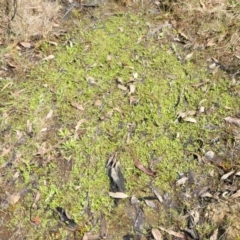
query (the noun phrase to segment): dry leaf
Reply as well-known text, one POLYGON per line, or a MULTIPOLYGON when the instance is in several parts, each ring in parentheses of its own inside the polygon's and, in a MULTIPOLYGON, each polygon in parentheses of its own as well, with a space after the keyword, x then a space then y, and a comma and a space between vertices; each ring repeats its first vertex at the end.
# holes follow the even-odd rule
POLYGON ((12 193, 14 194, 8 196, 6 200, 7 200, 8 203, 12 205, 16 204, 19 200, 21 196, 20 192, 16 193, 12 193))
POLYGON ((51 109, 47 115, 46 118, 46 120, 51 118, 53 114, 53 110, 51 109))
POLYGON ((227 117, 223 119, 225 120, 225 121, 229 123, 236 124, 234 125, 240 126, 240 119, 239 118, 227 117))
POLYGON ((129 87, 129 93, 131 94, 135 92, 136 86, 134 84, 130 84, 129 87))
POLYGON ((1 92, 7 88, 8 86, 12 86, 13 84, 13 82, 9 82, 6 84, 5 85, 1 90, 1 92))
POLYGON ((148 175, 153 176, 157 173, 153 171, 141 164, 136 157, 133 157, 134 161, 134 164, 138 169, 142 171, 148 175))
POLYGON ((189 177, 183 177, 179 179, 176 183, 177 186, 183 185, 187 182, 188 178, 189 177))
POLYGON ((231 194, 231 198, 235 198, 240 197, 240 190, 237 191, 237 192, 232 195, 231 194))
POLYGON ((32 47, 31 43, 27 42, 21 42, 19 43, 22 47, 27 48, 31 48, 32 47))
POLYGON ((158 228, 163 231, 164 231, 173 236, 177 237, 181 239, 185 239, 185 238, 184 234, 177 232, 174 231, 170 229, 165 229, 167 228, 161 227, 159 226, 158 228))
POLYGON ((122 90, 125 91, 127 91, 127 87, 123 86, 125 85, 118 84, 117 87, 122 90))
POLYGON ((155 240, 162 240, 163 239, 162 236, 161 232, 157 229, 155 228, 154 227, 151 231, 152 234, 155 240))
POLYGON ((101 106, 102 105, 102 101, 98 99, 97 99, 94 104, 96 106, 101 106))
POLYGON ((107 232, 107 226, 104 214, 102 212, 101 215, 101 235, 100 233, 101 238, 104 238, 102 239, 106 238, 107 232))
POLYGON ((158 208, 154 201, 146 199, 145 198, 145 202, 148 207, 149 205, 149 207, 154 209, 157 210, 158 208))
POLYGON ((87 120, 85 119, 81 119, 81 121, 80 119, 75 127, 75 131, 77 131, 83 123, 87 122, 87 120))
POLYGON ((193 52, 192 52, 188 54, 187 54, 185 58, 185 60, 187 60, 189 59, 193 56, 193 52))
POLYGON ((160 195, 156 189, 153 190, 155 191, 153 191, 156 196, 161 204, 162 202, 163 204, 163 199, 161 195, 160 195))
POLYGON ((77 109, 82 111, 85 110, 83 106, 80 104, 76 102, 73 101, 72 100, 71 105, 77 109))
POLYGON ((50 55, 46 57, 41 60, 46 61, 50 60, 55 59, 55 56, 54 55, 50 55))
POLYGON ((221 180, 225 180, 235 172, 234 170, 230 172, 225 174, 221 177, 221 180))
POLYGON ((218 238, 218 228, 216 228, 213 233, 213 234, 210 238, 210 240, 217 240, 218 238))
POLYGON ((40 199, 40 195, 41 197, 40 192, 41 191, 37 191, 34 201, 32 205, 33 208, 35 208, 37 203, 40 199))
POLYGON ((113 198, 123 199, 128 197, 128 195, 122 192, 109 192, 109 196, 113 198))
POLYGON ((195 119, 191 117, 185 117, 184 119, 183 117, 183 121, 189 122, 192 123, 197 123, 196 119, 195 119))

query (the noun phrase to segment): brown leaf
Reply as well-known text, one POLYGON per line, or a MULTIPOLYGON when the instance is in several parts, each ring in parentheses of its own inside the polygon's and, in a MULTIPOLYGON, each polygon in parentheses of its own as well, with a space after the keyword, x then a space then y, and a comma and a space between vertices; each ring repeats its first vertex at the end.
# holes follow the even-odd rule
POLYGON ((21 196, 21 194, 19 191, 18 193, 14 193, 8 196, 6 200, 7 200, 8 203, 12 205, 16 204, 19 200, 21 196))
POLYGON ((101 237, 101 238, 105 238, 107 234, 107 226, 104 214, 102 212, 101 214, 101 235, 100 233, 101 237))
POLYGON ((151 231, 152 234, 155 240, 162 240, 163 239, 162 236, 161 232, 157 229, 155 228, 154 227, 151 231))
POLYGON ((236 124, 234 125, 240 126, 240 119, 239 118, 227 117, 223 119, 225 120, 225 121, 231 124, 236 124))
POLYGON ((31 48, 32 46, 30 42, 19 42, 20 45, 25 48, 31 48))
POLYGON ((136 157, 133 157, 134 161, 134 164, 138 169, 142 171, 148 175, 153 176, 157 173, 153 171, 141 164, 136 157))
POLYGON ((102 101, 99 99, 97 99, 94 104, 96 106, 101 106, 102 105, 102 101))
POLYGON ((72 100, 71 105, 77 109, 82 111, 85 110, 83 106, 80 104, 76 102, 73 101, 72 100))
POLYGON ((40 200, 40 195, 41 197, 40 191, 37 191, 34 201, 32 205, 33 208, 35 208, 38 201, 40 200))
POLYGON ((184 234, 177 232, 174 231, 170 229, 167 229, 163 227, 159 226, 158 228, 162 230, 163 231, 164 231, 173 236, 177 237, 181 239, 185 239, 185 238, 184 234))

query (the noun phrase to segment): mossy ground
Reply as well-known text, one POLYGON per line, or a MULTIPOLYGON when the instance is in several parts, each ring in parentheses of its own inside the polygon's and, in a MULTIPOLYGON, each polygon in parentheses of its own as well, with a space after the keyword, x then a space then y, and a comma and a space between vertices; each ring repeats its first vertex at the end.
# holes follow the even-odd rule
MULTIPOLYGON (((68 36, 64 45, 54 47, 44 44, 41 49, 46 55, 53 54, 56 59, 42 62, 24 78, 2 79, 0 83, 1 113, 3 117, 1 123, 1 140, 5 148, 11 147, 9 153, 0 157, 0 164, 11 162, 5 169, 4 182, 13 181, 11 188, 7 190, 11 193, 27 188, 28 192, 15 205, 3 210, 11 214, 7 227, 13 231, 17 224, 20 229, 27 229, 27 239, 48 239, 57 222, 53 217, 51 209, 60 206, 68 210, 75 221, 89 229, 93 228, 88 222, 84 211, 89 199, 91 210, 97 217, 101 211, 105 214, 110 234, 117 239, 133 229, 123 207, 129 200, 121 200, 118 207, 114 207, 114 200, 108 196, 109 184, 105 168, 108 157, 118 150, 118 157, 126 182, 126 193, 130 196, 144 197, 150 191, 149 186, 158 188, 161 193, 175 194, 177 176, 190 170, 207 172, 212 166, 207 165, 200 166, 197 160, 188 156, 186 152, 199 152, 198 139, 204 141, 203 153, 209 150, 209 142, 219 131, 224 123, 224 117, 234 115, 239 103, 229 90, 230 83, 224 76, 214 75, 196 65, 193 58, 182 63, 176 57, 171 45, 162 46, 155 43, 155 37, 148 34, 149 28, 141 14, 125 14, 117 16, 111 16, 101 21, 79 21, 79 28, 68 36), (32 226, 29 220, 29 209, 38 190, 42 195, 34 214, 40 218, 39 226, 32 226), (136 155, 143 165, 152 167, 156 172, 156 177, 150 177, 136 169, 133 162, 132 153, 136 155), (178 111, 196 111, 194 118, 196 123, 178 120, 178 111), (209 80, 204 88, 197 88, 192 85, 209 80), (59 144, 45 154, 41 154, 41 150, 49 149, 56 144, 59 144), (28 133, 27 121, 32 127, 32 132, 28 133), (199 112, 200 105, 205 107, 204 113, 199 112), (77 102, 79 110, 72 104, 77 102), (20 175, 14 180, 15 172, 20 175), (130 91, 132 86, 136 87, 134 91, 130 91), (118 222, 123 218, 126 222, 118 222), (154 164, 155 159, 161 159, 154 164), (215 131, 214 126, 219 127, 215 131)), ((175 213, 170 217, 163 213, 156 215, 146 207, 151 225, 165 224, 170 227, 175 213)), ((58 229, 58 240, 70 233, 64 229, 58 229)), ((98 226, 92 230, 97 231, 98 226)))

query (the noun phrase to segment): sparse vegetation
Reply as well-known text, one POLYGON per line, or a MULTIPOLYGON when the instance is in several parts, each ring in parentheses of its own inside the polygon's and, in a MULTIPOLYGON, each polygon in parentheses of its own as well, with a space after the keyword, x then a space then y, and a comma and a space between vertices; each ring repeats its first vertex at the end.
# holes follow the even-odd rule
POLYGON ((8 38, 3 44, 9 44, 13 41, 21 41, 16 45, 1 50, 4 67, 1 71, 0 90, 0 111, 2 118, 0 124, 1 140, 0 159, 1 239, 84 239, 91 239, 92 235, 104 232, 104 221, 107 222, 107 239, 123 239, 126 235, 139 236, 143 239, 157 239, 158 230, 164 239, 174 239, 173 234, 184 240, 187 233, 194 240, 199 235, 201 239, 238 239, 238 204, 239 166, 239 94, 237 65, 239 67, 238 44, 238 3, 233 1, 185 2, 179 0, 144 3, 134 11, 135 3, 123 3, 133 8, 118 8, 115 2, 90 11, 96 19, 84 14, 84 7, 75 10, 82 11, 82 16, 69 12, 68 19, 61 23, 72 27, 67 34, 51 40, 47 37, 60 17, 60 6, 58 1, 41 1, 21 2, 11 23, 11 32, 4 32, 8 38), (121 199, 116 206, 116 200, 109 197, 110 184, 106 172, 106 160, 116 152, 126 183, 126 193, 130 198, 121 199), (134 166, 134 157, 157 174, 149 176, 134 166), (56 209, 60 207, 70 213, 66 220, 56 209), (136 208, 141 217, 142 225, 136 224, 136 208), (41 40, 31 39, 36 34, 43 36, 41 40), (27 20, 40 23, 31 26, 27 20), (77 229, 70 224, 71 220, 78 225, 77 229))

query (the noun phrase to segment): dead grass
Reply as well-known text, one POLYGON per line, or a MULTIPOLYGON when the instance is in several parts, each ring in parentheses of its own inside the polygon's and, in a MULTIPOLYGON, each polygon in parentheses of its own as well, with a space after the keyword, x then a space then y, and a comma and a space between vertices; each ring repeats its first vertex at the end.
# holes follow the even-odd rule
POLYGON ((46 37, 53 30, 57 23, 59 16, 60 5, 58 1, 38 0, 1 0, 0 4, 1 8, 0 13, 2 17, 0 24, 3 30, 0 33, 2 38, 6 40, 15 40, 20 41, 25 40, 30 40, 31 37, 35 36, 46 37))

